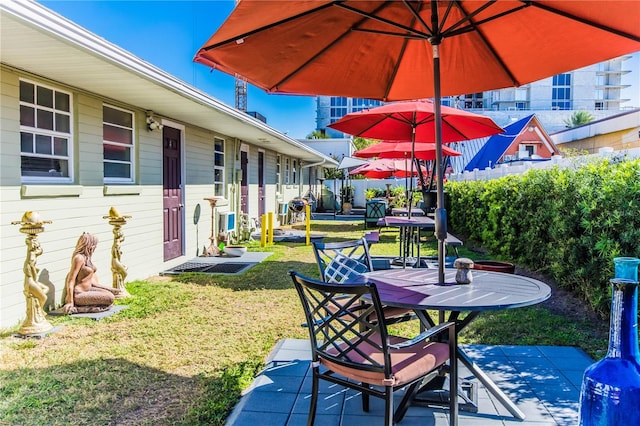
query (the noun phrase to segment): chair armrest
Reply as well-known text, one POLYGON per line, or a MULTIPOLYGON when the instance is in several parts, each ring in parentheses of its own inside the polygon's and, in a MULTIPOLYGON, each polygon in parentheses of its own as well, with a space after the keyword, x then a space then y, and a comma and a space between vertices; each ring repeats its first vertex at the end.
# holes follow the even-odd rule
POLYGON ((445 322, 431 328, 425 331, 412 339, 406 341, 398 344, 388 344, 389 348, 394 349, 399 349, 411 346, 419 343, 429 338, 446 330, 448 330, 455 326, 455 322, 445 322))

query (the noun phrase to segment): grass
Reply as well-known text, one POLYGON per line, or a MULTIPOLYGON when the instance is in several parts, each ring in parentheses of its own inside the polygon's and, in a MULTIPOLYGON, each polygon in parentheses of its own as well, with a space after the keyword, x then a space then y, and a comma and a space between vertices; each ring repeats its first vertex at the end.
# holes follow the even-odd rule
MULTIPOLYGON (((250 247, 274 253, 265 261, 239 276, 187 274, 172 279, 152 277, 146 280, 127 283, 127 288, 132 297, 118 302, 130 306, 116 315, 100 321, 54 317, 51 322, 62 327, 59 331, 39 340, 14 338, 11 330, 0 331, 0 425, 62 425, 75 424, 98 425, 199 425, 222 425, 244 390, 263 366, 265 357, 279 340, 285 338, 308 338, 306 329, 300 327, 304 317, 287 271, 292 269, 309 276, 317 276, 317 269, 311 247, 293 243, 280 243, 266 248, 250 247)), ((474 321, 460 337, 464 343, 580 346, 593 357, 601 357, 607 342, 590 337, 589 324, 555 315, 538 306, 484 314, 474 321)), ((363 235, 362 222, 313 221, 312 231, 329 233, 327 240, 353 239, 363 235)), ((372 254, 397 254, 396 233, 384 231, 379 244, 372 245, 372 254)), ((417 330, 416 324, 405 323, 398 326, 400 332, 410 334, 417 330)), ((472 258, 477 254, 463 250, 460 254, 472 258)), ((426 255, 436 251, 431 247, 420 250, 426 255)))

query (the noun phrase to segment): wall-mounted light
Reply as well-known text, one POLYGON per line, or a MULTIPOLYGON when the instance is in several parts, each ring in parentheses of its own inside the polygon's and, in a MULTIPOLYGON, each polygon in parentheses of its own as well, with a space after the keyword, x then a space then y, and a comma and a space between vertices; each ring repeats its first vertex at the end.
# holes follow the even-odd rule
POLYGON ((147 118, 146 119, 147 127, 149 131, 153 131, 157 129, 161 129, 164 127, 163 126, 159 121, 154 118, 153 111, 147 111, 146 114, 147 118))

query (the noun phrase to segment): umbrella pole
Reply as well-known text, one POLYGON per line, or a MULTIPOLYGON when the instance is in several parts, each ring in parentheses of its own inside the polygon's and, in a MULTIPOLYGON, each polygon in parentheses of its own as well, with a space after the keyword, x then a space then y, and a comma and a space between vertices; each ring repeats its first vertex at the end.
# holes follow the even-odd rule
MULTIPOLYGON (((441 39, 437 34, 430 39, 432 45, 433 55, 434 94, 436 156, 437 186, 437 207, 435 213, 435 235, 438 240, 438 270, 439 284, 444 284, 445 248, 445 240, 447 235, 446 211, 444 207, 443 175, 440 171, 442 163, 442 126, 441 103, 440 61, 439 54, 439 46, 441 39)), ((431 18, 433 23, 435 24, 433 28, 438 28, 438 5, 436 1, 431 3, 432 14, 431 18)), ((443 311, 440 314, 440 323, 444 320, 443 311)))

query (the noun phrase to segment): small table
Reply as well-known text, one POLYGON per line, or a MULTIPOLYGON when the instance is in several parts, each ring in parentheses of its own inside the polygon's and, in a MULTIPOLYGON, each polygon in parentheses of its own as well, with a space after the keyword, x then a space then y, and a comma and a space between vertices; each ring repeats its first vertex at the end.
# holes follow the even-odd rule
MULTIPOLYGON (((405 207, 400 207, 402 208, 392 208, 390 213, 394 216, 408 216, 409 210, 409 209, 405 207)), ((411 210, 411 215, 412 217, 416 217, 425 216, 425 214, 423 210, 417 207, 412 207, 411 210)))
MULTIPOLYGON (((483 311, 507 309, 533 305, 547 300, 551 295, 551 288, 541 281, 517 275, 485 271, 472 271, 473 281, 470 285, 455 285, 456 269, 445 268, 445 285, 438 285, 438 269, 422 269, 394 269, 370 272, 363 274, 371 282, 376 284, 382 304, 390 306, 413 309, 424 327, 431 328, 437 323, 426 310, 439 310, 438 322, 455 321, 458 334, 475 318, 483 311), (469 312, 464 318, 460 318, 461 312, 469 312), (446 310, 450 312, 448 318, 444 319, 446 310)), ((473 374, 500 402, 514 417, 523 420, 526 416, 467 355, 459 346, 457 352, 459 359, 473 374)))
POLYGON ((417 264, 420 265, 420 232, 423 228, 429 231, 435 231, 435 219, 425 216, 413 217, 409 218, 404 216, 386 216, 378 220, 378 227, 395 227, 400 229, 399 239, 400 239, 399 257, 402 258, 402 266, 405 267, 407 262, 407 257, 413 257, 414 253, 417 257, 417 264), (417 244, 413 243, 417 240, 417 244))

